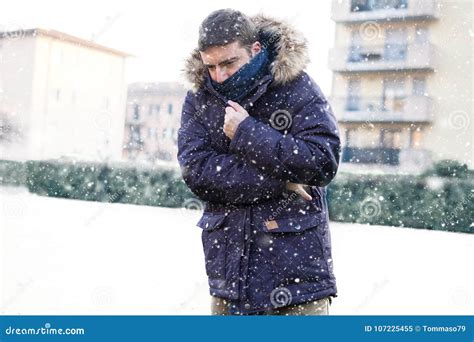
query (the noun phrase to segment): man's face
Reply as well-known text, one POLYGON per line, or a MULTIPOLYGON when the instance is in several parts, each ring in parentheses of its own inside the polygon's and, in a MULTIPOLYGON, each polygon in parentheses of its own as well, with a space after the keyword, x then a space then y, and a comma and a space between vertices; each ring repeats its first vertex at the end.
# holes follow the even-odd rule
POLYGON ((250 52, 237 41, 226 45, 210 47, 203 52, 200 53, 203 63, 208 70, 212 80, 218 83, 222 83, 240 69, 244 64, 248 63, 253 56, 260 52, 261 46, 259 42, 255 42, 251 47, 250 52))

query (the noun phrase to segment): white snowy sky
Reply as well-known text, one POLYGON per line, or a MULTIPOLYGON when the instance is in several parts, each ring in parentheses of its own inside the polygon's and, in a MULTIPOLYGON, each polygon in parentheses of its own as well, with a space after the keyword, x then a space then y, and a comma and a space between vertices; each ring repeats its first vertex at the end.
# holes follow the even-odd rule
POLYGON ((130 59, 128 65, 127 82, 144 81, 180 81, 183 60, 196 45, 198 25, 211 11, 222 8, 234 8, 249 14, 264 13, 288 20, 299 28, 308 38, 312 62, 308 70, 311 75, 321 87, 325 93, 329 95, 331 84, 331 73, 327 67, 327 59, 328 49, 332 46, 334 38, 334 25, 330 18, 330 0, 317 1, 299 0, 286 1, 272 0, 219 1, 215 0, 196 1, 174 0, 168 2, 136 0, 95 0, 67 1, 49 0, 39 1, 18 0, 5 2, 0 13, 0 30, 11 27, 30 28, 39 27, 59 30, 83 38, 89 39, 96 34, 96 42, 133 54, 138 57, 130 59))

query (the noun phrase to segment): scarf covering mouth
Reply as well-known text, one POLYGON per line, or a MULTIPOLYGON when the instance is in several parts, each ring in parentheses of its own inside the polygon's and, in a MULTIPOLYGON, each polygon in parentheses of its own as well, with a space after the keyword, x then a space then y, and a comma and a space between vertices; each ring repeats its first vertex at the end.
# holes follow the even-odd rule
POLYGON ((262 49, 259 53, 252 58, 249 62, 245 64, 236 72, 222 83, 217 83, 209 76, 210 83, 213 88, 227 99, 237 102, 243 98, 253 87, 256 82, 269 72, 269 67, 270 63, 269 56, 267 49, 262 49))

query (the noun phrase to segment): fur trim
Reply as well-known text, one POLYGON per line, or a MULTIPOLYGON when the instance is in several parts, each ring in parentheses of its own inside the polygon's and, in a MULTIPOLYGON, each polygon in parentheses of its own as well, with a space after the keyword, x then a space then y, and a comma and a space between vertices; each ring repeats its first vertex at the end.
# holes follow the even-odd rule
MULTIPOLYGON (((296 78, 306 67, 309 62, 307 41, 303 35, 286 22, 278 20, 261 15, 257 15, 251 19, 254 21, 261 36, 267 37, 268 43, 273 44, 276 52, 276 56, 272 65, 271 69, 274 79, 274 84, 279 85, 285 84, 296 78)), ((193 92, 202 87, 206 70, 202 62, 198 49, 195 49, 185 63, 184 74, 185 78, 192 84, 193 92)))

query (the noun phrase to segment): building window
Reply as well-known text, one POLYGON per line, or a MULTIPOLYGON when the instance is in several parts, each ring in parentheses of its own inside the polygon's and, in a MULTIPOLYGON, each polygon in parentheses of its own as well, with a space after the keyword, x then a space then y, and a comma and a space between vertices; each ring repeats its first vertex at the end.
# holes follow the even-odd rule
POLYGON ((158 104, 149 104, 148 111, 149 109, 149 115, 158 114, 159 114, 160 109, 160 105, 158 104))
POLYGON ((168 105, 168 114, 172 114, 173 112, 173 105, 174 104, 170 103, 168 105))
POLYGON ((383 59, 383 51, 377 48, 366 44, 363 37, 358 29, 352 31, 351 36, 351 43, 348 58, 348 62, 354 63, 365 62, 371 62, 378 61, 383 59))
POLYGON ((394 112, 402 112, 405 107, 406 96, 405 87, 405 79, 385 79, 384 82, 383 98, 382 99, 383 105, 383 109, 387 111, 394 112))
POLYGON ((348 93, 346 106, 346 110, 349 111, 356 111, 360 110, 360 95, 359 97, 360 89, 360 80, 358 79, 350 79, 348 83, 348 93))
POLYGON ((343 147, 349 147, 350 145, 351 139, 350 134, 351 130, 349 129, 345 129, 344 134, 345 134, 344 137, 345 143, 343 147))
POLYGON ((396 60, 405 60, 407 55, 407 37, 406 30, 402 28, 398 29, 388 29, 386 32, 386 39, 384 53, 384 59, 389 61, 396 60))
POLYGON ((409 143, 409 147, 413 149, 420 149, 422 146, 423 133, 420 127, 416 127, 418 128, 414 128, 410 129, 409 143))
POLYGON ((56 92, 56 101, 59 102, 60 102, 61 93, 60 89, 57 89, 56 92))
POLYGON ((368 2, 370 1, 366 0, 352 0, 351 7, 351 11, 353 12, 357 12, 366 11, 370 10, 368 2))
POLYGON ((399 9, 406 9, 408 6, 408 0, 352 0, 351 5, 351 11, 354 12, 372 11, 376 10, 399 9))
POLYGON ((140 127, 138 126, 131 125, 130 128, 131 144, 135 146, 137 145, 141 145, 142 143, 140 131, 140 127))
POLYGON ((177 130, 176 128, 172 128, 172 139, 176 144, 177 140, 177 130))
POLYGON ((140 115, 139 110, 140 112, 140 108, 138 104, 134 104, 133 111, 133 118, 134 120, 138 120, 140 115))
POLYGON ((380 136, 380 146, 384 148, 395 149, 400 149, 401 147, 401 131, 397 130, 381 129, 380 136))
POLYGON ((173 136, 173 129, 171 127, 167 127, 162 130, 162 138, 165 139, 171 139, 173 136))
POLYGON ((363 53, 363 49, 362 47, 364 43, 361 34, 359 30, 356 30, 351 32, 351 44, 349 52, 348 61, 351 62, 362 62, 364 59, 363 53))
POLYGON ((413 79, 413 95, 416 96, 425 96, 426 92, 426 80, 427 79, 418 77, 413 79))
POLYGON ((351 129, 347 128, 345 132, 345 138, 346 142, 345 143, 345 147, 357 147, 358 145, 358 141, 357 137, 358 137, 356 129, 351 129))
POLYGON ((148 138, 152 139, 153 140, 157 140, 157 129, 154 127, 150 127, 148 130, 148 138))

